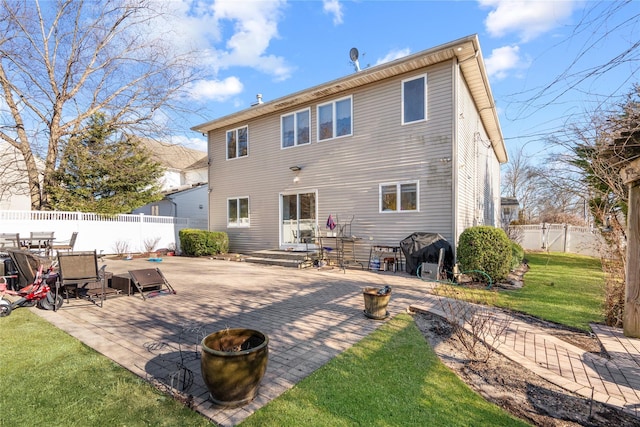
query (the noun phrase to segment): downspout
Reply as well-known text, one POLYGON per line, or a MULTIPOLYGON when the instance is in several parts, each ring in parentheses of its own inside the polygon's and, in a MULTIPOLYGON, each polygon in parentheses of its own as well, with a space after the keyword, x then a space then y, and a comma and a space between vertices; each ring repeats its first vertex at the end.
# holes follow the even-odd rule
POLYGON ((452 182, 451 196, 452 200, 452 221, 453 241, 452 243, 454 260, 457 260, 457 246, 458 226, 457 213, 459 212, 458 181, 459 164, 458 145, 459 124, 458 115, 458 98, 459 65, 457 61, 452 61, 452 77, 453 77, 452 92, 452 160, 451 164, 452 182))
POLYGON ((177 205, 171 197, 167 197, 167 199, 173 206, 173 215, 176 219, 178 217, 177 206, 177 205))

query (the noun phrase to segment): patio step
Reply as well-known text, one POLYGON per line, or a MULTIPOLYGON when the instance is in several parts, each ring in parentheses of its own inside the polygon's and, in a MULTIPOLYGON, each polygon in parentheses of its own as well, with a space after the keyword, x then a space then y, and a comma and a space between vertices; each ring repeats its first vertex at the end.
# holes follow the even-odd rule
POLYGON ((304 268, 309 267, 313 264, 309 260, 315 256, 316 252, 312 251, 307 252, 303 251, 293 251, 271 250, 262 250, 260 251, 252 252, 245 258, 245 262, 249 262, 266 265, 271 265, 298 268, 304 268))

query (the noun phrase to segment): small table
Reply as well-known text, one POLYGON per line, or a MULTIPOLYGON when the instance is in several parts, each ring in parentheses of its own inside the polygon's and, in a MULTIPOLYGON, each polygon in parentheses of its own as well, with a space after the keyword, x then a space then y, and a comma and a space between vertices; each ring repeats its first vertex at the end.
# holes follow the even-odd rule
POLYGON ((44 255, 48 257, 50 254, 52 245, 55 240, 55 237, 33 237, 29 238, 20 238, 20 246, 29 250, 30 251, 40 253, 38 254, 44 253, 44 255))
POLYGON ((124 294, 129 296, 135 291, 135 287, 132 284, 131 277, 128 272, 121 274, 114 274, 111 279, 111 287, 120 291, 124 294))

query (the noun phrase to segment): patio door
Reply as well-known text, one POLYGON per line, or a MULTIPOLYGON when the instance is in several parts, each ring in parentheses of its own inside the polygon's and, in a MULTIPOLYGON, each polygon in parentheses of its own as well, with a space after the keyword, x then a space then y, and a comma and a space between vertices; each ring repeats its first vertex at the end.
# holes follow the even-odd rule
POLYGON ((305 243, 305 240, 313 236, 317 229, 316 200, 316 192, 304 192, 306 193, 281 194, 281 249, 306 250, 307 246, 311 249, 315 248, 312 241, 305 243))

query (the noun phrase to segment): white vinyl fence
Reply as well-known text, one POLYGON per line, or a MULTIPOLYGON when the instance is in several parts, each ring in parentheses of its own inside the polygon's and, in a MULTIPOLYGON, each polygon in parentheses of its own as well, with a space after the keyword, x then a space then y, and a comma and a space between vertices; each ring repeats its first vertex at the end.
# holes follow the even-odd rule
POLYGON ((526 250, 543 250, 551 252, 563 252, 579 254, 591 256, 599 256, 604 245, 604 241, 598 229, 586 227, 574 226, 567 224, 551 224, 543 223, 534 225, 520 225, 510 226, 514 231, 513 235, 517 236, 520 245, 526 250))
POLYGON ((117 253, 117 248, 126 246, 128 252, 143 252, 147 249, 145 244, 159 239, 154 249, 168 248, 174 245, 179 251, 179 230, 187 228, 207 229, 208 225, 201 220, 160 216, 151 216, 142 214, 134 215, 108 215, 92 213, 52 211, 18 211, 0 210, 0 233, 19 233, 21 237, 29 237, 31 232, 54 232, 54 238, 58 241, 66 241, 70 239, 72 232, 78 232, 74 251, 95 250, 99 253, 112 254, 117 253))

